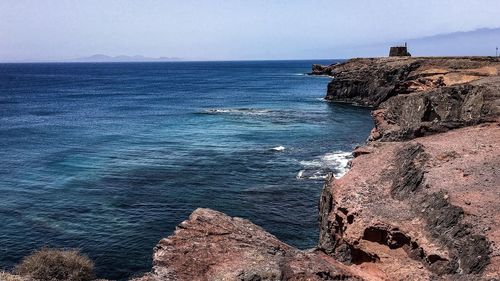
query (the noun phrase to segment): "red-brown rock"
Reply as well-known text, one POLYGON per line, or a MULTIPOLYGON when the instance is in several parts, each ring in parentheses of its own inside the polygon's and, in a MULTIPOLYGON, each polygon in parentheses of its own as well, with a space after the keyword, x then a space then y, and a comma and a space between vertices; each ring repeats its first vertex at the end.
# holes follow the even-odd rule
POLYGON ((459 57, 425 58, 392 57, 384 58, 353 59, 343 63, 326 67, 323 71, 334 77, 328 86, 328 91, 325 99, 334 102, 341 102, 374 107, 378 109, 374 113, 375 129, 369 139, 387 141, 408 140, 414 138, 493 120, 500 114, 499 106, 500 100, 500 59, 488 57, 459 57))
POLYGON ((463 128, 406 142, 377 142, 366 145, 371 153, 362 155, 352 160, 352 168, 342 179, 329 181, 323 191, 320 208, 321 224, 320 248, 337 259, 358 269, 383 273, 383 280, 428 280, 432 279, 463 280, 488 280, 500 277, 500 141, 500 127, 497 122, 485 125, 463 128))
POLYGON ((153 272, 134 281, 184 280, 188 281, 205 280, 361 280, 345 266, 320 252, 298 250, 280 241, 275 237, 247 220, 239 218, 233 218, 219 212, 208 209, 196 209, 187 220, 181 223, 173 235, 161 240, 154 250, 153 263, 153 272))

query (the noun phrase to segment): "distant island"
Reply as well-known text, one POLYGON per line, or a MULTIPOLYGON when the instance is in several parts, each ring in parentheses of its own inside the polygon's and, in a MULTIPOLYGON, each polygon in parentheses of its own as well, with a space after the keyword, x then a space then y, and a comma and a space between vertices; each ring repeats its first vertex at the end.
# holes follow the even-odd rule
POLYGON ((112 56, 101 54, 97 54, 90 56, 67 60, 67 61, 72 62, 163 62, 178 61, 182 61, 182 58, 172 57, 160 57, 156 58, 139 55, 129 56, 126 55, 112 56))

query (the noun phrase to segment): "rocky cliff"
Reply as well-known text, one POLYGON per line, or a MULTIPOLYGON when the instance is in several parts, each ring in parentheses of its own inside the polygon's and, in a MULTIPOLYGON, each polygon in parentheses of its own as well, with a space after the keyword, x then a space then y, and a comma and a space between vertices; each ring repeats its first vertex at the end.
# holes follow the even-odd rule
POLYGON ((239 218, 233 218, 219 212, 208 209, 196 209, 187 220, 181 223, 173 235, 160 241, 154 251, 153 262, 154 266, 152 272, 134 281, 142 281, 187 280, 192 281, 201 280, 246 280, 250 281, 263 280, 362 280, 356 272, 320 251, 300 251, 280 241, 275 237, 247 220, 239 218))
POLYGON ((326 74, 334 77, 328 88, 326 99, 330 101, 351 103, 359 105, 375 107, 374 116, 377 128, 371 138, 384 141, 399 140, 406 140, 452 129, 490 121, 494 121, 499 112, 500 97, 500 61, 496 58, 478 58, 390 58, 368 59, 354 59, 347 62, 326 67, 313 66, 313 73, 320 74, 326 74))
POLYGON ((327 100, 352 103, 374 107, 375 127, 366 146, 355 149, 350 173, 338 180, 331 179, 325 184, 320 201, 320 235, 319 248, 336 259, 386 280, 488 280, 500 277, 500 216, 500 127, 498 122, 500 94, 500 60, 488 58, 385 58, 381 59, 358 59, 324 68, 334 78, 328 86, 327 100))
POLYGON ((350 172, 340 179, 330 177, 326 182, 319 201, 320 238, 317 249, 301 251, 287 245, 247 220, 229 217, 216 211, 201 209, 195 210, 188 220, 180 224, 174 234, 160 241, 154 251, 152 272, 136 281, 181 280, 498 280, 500 276, 500 126, 500 60, 492 58, 381 58, 377 59, 356 59, 330 66, 313 65, 313 74, 334 76, 328 87, 327 100, 374 107, 375 126, 366 145, 355 150, 350 172))

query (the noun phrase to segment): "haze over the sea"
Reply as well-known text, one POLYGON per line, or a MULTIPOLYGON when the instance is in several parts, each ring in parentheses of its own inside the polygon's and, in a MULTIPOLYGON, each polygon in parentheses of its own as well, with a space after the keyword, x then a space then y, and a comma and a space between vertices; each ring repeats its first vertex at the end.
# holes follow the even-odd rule
POLYGON ((267 1, 263 0, 251 1, 194 0, 188 1, 96 1, 2 0, 0 6, 0 61, 60 61, 75 60, 100 54, 115 57, 125 56, 129 57, 140 56, 147 58, 181 58, 185 60, 243 60, 341 58, 379 56, 386 55, 388 45, 409 42, 414 55, 495 55, 495 46, 500 45, 500 0, 445 0, 401 1, 393 0, 371 1, 267 1))

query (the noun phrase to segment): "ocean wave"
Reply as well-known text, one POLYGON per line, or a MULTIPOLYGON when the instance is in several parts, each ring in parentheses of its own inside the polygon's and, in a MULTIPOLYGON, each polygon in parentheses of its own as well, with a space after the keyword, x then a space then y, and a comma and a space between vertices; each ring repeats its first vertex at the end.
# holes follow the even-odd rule
POLYGON ((304 169, 306 170, 300 170, 295 178, 300 179, 320 180, 321 180, 326 178, 328 174, 329 171, 325 170, 310 170, 304 169))
POLYGON ((310 179, 317 180, 326 178, 329 173, 333 173, 335 178, 339 178, 343 176, 348 171, 349 167, 349 162, 352 158, 352 153, 348 152, 338 151, 337 152, 327 153, 324 155, 314 158, 316 159, 300 161, 300 164, 304 167, 297 174, 297 179, 310 179))
POLYGON ((203 111, 204 113, 209 114, 224 114, 245 115, 265 115, 270 113, 273 111, 266 109, 245 108, 238 108, 234 109, 230 108, 221 108, 219 109, 207 109, 203 111))
POLYGON ((281 152, 285 150, 285 147, 283 146, 276 146, 278 147, 274 147, 270 149, 272 151, 281 152))

